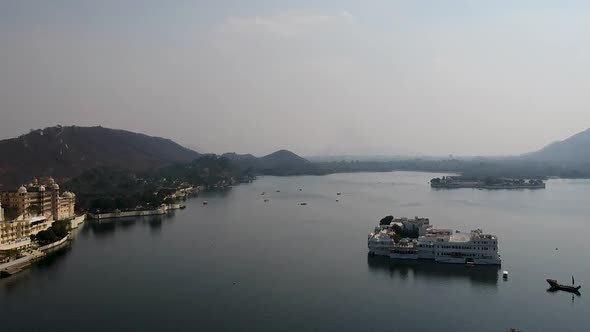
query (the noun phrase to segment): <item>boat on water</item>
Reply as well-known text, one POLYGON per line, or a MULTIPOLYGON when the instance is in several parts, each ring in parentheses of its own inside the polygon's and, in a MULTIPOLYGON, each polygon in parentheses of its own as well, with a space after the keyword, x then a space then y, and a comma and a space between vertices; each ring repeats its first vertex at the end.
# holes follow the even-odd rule
POLYGON ((302 202, 298 205, 302 205, 303 206, 307 205, 307 202, 302 202))
POLYGON ((506 280, 508 279, 508 271, 504 270, 503 273, 503 279, 506 280))
POLYGON ((208 205, 208 201, 203 201, 202 204, 204 205, 208 205))
POLYGON ((571 286, 559 284, 557 280, 551 279, 546 279, 546 280, 550 286, 550 289, 555 290, 561 290, 574 293, 578 293, 581 288, 581 286, 575 286, 574 279, 572 275, 572 284, 571 286))

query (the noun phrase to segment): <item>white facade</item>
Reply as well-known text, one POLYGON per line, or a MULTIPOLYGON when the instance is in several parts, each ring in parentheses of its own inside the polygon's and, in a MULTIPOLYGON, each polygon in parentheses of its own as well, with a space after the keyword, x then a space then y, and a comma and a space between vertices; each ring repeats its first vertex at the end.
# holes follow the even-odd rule
POLYGON ((370 233, 368 241, 369 250, 376 255, 383 255, 387 256, 390 252, 390 248, 394 245, 394 241, 391 234, 388 230, 377 227, 375 230, 375 233, 370 233))
POLYGON ((426 234, 416 239, 402 239, 396 243, 392 238, 396 235, 386 226, 380 226, 373 233, 369 234, 368 246, 370 255, 375 255, 388 256, 395 259, 427 259, 434 260, 441 263, 451 263, 462 264, 471 263, 481 265, 501 265, 501 259, 498 253, 498 240, 495 235, 485 234, 479 229, 468 233, 454 232, 450 230, 438 230, 429 228, 426 234))

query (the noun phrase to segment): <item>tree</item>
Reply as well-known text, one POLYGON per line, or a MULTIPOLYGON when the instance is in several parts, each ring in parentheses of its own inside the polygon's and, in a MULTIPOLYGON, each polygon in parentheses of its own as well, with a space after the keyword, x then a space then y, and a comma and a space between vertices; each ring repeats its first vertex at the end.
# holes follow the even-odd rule
POLYGON ((394 217, 390 215, 385 217, 380 220, 380 225, 388 225, 393 221, 394 217))
POLYGON ((36 234, 36 240, 40 243, 42 244, 46 244, 54 242, 58 240, 57 236, 54 233, 48 229, 48 230, 41 231, 36 234))
POLYGON ((59 221, 55 221, 49 229, 50 230, 55 234, 58 239, 60 239, 68 235, 70 228, 70 222, 65 220, 61 220, 59 221))
POLYGON ((115 210, 117 207, 115 200, 111 197, 99 197, 101 198, 94 199, 91 204, 91 210, 111 211, 115 210))

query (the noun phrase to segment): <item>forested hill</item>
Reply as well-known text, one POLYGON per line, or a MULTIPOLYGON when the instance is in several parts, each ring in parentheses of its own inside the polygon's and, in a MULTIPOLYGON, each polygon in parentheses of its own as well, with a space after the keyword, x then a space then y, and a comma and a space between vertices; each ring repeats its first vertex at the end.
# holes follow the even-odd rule
POLYGON ((260 175, 274 175, 278 176, 299 175, 318 175, 324 173, 318 166, 288 150, 280 150, 259 158, 249 154, 242 155, 233 153, 227 153, 221 156, 234 162, 242 172, 260 175))
POLYGON ((590 129, 587 129, 568 138, 548 145, 540 150, 522 156, 526 159, 539 161, 573 165, 580 164, 590 164, 590 129))
POLYGON ((59 179, 73 177, 91 169, 102 167, 117 167, 137 171, 141 171, 177 163, 189 162, 199 157, 199 153, 183 147, 171 140, 132 132, 101 127, 82 127, 74 126, 66 127, 56 126, 33 131, 19 137, 0 141, 0 189, 10 189, 28 180, 33 176, 43 176, 50 175, 59 179))

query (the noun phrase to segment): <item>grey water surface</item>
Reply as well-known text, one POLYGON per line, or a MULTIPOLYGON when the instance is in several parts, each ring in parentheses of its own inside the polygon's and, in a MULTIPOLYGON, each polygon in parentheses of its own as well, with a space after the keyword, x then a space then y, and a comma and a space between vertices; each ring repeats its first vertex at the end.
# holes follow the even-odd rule
POLYGON ((428 185, 429 179, 440 174, 405 172, 390 172, 291 177, 263 177, 250 184, 242 184, 222 192, 212 192, 186 202, 187 208, 165 217, 149 217, 85 223, 70 248, 52 256, 19 275, 0 280, 0 318, 5 331, 504 331, 512 327, 525 331, 582 331, 590 326, 590 277, 590 180, 549 180, 545 190, 479 190, 475 189, 433 190, 428 185), (497 268, 444 265, 425 262, 399 262, 367 255, 367 233, 388 213, 398 217, 428 216, 435 227, 468 230, 479 228, 498 235, 503 265, 497 268), (547 291, 546 277, 569 283, 573 274, 582 287, 582 296, 547 291), (510 272, 509 281, 503 281, 501 275, 504 268, 510 272))

